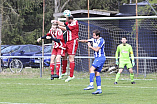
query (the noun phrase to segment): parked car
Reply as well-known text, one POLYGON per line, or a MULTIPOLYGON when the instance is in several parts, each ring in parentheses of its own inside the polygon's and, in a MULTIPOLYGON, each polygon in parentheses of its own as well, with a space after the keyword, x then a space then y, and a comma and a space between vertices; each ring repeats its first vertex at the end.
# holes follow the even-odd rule
POLYGON ((10 45, 1 45, 1 50, 2 50, 10 45))
MULTIPOLYGON (((40 66, 40 59, 38 58, 32 58, 30 61, 30 66, 33 68, 39 68, 40 66)), ((49 46, 45 46, 44 49, 44 56, 51 56, 51 47, 52 47, 50 44, 49 46)), ((44 58, 44 67, 49 67, 50 65, 50 58, 44 58)), ((36 56, 42 56, 42 51, 41 53, 35 54, 33 55, 36 56)))
MULTIPOLYGON (((30 44, 28 45, 15 45, 9 46, 5 48, 1 51, 3 57, 4 56, 33 56, 33 55, 41 52, 41 47, 36 45, 32 45, 30 44)), ((19 67, 22 66, 22 68, 25 67, 30 66, 29 64, 30 60, 30 58, 16 58, 16 61, 15 58, 4 58, 2 59, 3 63, 3 66, 6 67, 13 67, 10 65, 14 64, 13 65, 17 64, 15 65, 19 67), (19 65, 21 66, 18 66, 19 65)))

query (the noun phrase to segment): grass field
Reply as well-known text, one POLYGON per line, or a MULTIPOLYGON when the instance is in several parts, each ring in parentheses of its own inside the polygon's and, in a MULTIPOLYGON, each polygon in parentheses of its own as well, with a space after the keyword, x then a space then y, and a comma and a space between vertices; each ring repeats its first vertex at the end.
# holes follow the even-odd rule
POLYGON ((89 85, 89 83, 88 74, 78 73, 75 72, 76 78, 70 82, 66 83, 62 80, 57 79, 52 81, 51 81, 49 77, 51 76, 46 71, 42 78, 39 77, 39 73, 33 74, 24 72, 19 74, 13 74, 8 72, 4 72, 0 73, 0 74, 0 104, 22 104, 20 103, 27 104, 33 103, 40 104, 93 104, 153 104, 157 103, 156 101, 157 91, 157 79, 156 81, 157 76, 156 74, 150 75, 148 75, 147 79, 143 79, 143 76, 139 76, 135 78, 136 83, 137 84, 133 85, 130 84, 129 75, 122 75, 120 78, 118 85, 113 85, 114 81, 115 74, 111 75, 102 73, 101 75, 102 77, 102 89, 103 93, 99 95, 92 95, 91 93, 95 91, 96 89, 96 83, 94 83, 95 87, 95 89, 87 91, 82 90, 89 85))

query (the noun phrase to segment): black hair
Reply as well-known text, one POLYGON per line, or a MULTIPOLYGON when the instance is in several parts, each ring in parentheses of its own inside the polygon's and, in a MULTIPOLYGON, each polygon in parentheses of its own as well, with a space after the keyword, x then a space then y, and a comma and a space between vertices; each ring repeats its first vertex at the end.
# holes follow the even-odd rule
POLYGON ((124 36, 121 38, 125 38, 126 40, 128 39, 124 36))
POLYGON ((69 20, 73 20, 73 16, 71 14, 68 18, 69 20))
POLYGON ((96 29, 96 30, 91 31, 96 34, 97 37, 99 35, 100 38, 100 31, 96 29))

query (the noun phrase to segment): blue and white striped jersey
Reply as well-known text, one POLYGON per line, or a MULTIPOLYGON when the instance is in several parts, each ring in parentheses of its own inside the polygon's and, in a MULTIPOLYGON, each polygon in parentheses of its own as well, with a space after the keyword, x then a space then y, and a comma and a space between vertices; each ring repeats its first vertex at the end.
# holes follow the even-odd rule
POLYGON ((101 47, 98 52, 94 52, 94 56, 96 57, 100 57, 105 56, 104 48, 105 46, 105 40, 101 37, 98 39, 93 39, 95 38, 88 39, 88 42, 92 42, 93 44, 93 46, 94 48, 101 47))

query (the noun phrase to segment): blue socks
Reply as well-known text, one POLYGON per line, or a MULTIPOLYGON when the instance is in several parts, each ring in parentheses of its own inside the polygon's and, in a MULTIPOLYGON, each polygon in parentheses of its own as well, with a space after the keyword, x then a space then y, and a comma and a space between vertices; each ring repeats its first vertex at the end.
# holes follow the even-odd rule
POLYGON ((90 80, 90 84, 91 82, 93 85, 95 74, 96 73, 90 73, 90 78, 89 76, 90 80))
POLYGON ((101 77, 100 76, 96 76, 97 89, 101 89, 101 77))

